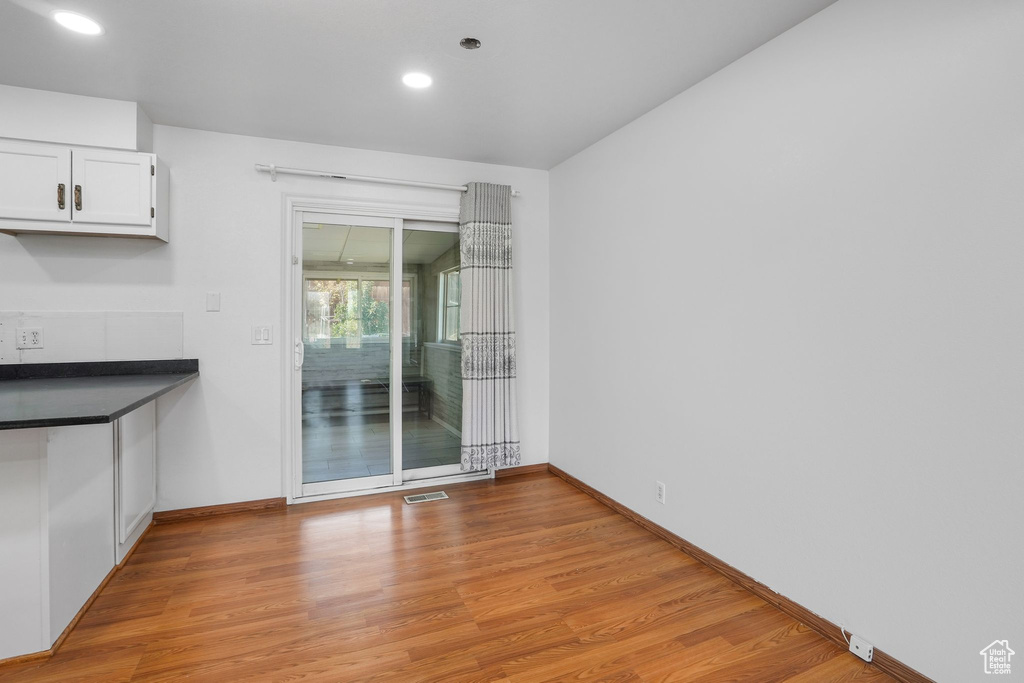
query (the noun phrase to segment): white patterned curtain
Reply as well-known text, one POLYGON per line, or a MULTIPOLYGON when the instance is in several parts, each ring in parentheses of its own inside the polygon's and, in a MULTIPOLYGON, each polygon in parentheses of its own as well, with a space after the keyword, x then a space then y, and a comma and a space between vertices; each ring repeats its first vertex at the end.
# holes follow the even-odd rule
POLYGON ((511 186, 471 182, 462 200, 460 220, 461 262, 461 305, 460 328, 462 353, 463 408, 461 462, 463 471, 518 466, 521 461, 517 408, 515 338, 512 278, 511 186))

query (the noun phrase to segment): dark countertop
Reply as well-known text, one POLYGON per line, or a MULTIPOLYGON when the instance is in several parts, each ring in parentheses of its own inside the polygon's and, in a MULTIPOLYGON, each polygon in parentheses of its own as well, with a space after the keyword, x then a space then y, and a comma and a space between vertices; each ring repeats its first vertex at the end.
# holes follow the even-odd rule
POLYGON ((0 430, 109 423, 175 388, 199 377, 198 359, 186 360, 32 364, 0 366, 0 430))

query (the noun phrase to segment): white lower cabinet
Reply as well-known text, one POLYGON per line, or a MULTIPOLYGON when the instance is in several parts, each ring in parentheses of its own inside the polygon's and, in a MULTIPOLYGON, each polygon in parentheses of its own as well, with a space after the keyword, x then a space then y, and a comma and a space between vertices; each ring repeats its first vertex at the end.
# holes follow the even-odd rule
POLYGON ((155 402, 150 402, 110 424, 89 425, 0 431, 0 567, 0 659, 49 649, 109 573, 120 562, 149 525, 155 500, 155 402))
POLYGON ((112 532, 114 520, 114 479, 112 430, 109 424, 50 428, 47 437, 47 485, 49 518, 47 528, 49 591, 49 640, 43 649, 47 648, 55 641, 113 567, 115 539, 112 532))
POLYGON ((152 512, 156 499, 156 455, 155 402, 150 402, 114 422, 115 515, 116 521, 116 563, 120 563, 152 520, 152 512))

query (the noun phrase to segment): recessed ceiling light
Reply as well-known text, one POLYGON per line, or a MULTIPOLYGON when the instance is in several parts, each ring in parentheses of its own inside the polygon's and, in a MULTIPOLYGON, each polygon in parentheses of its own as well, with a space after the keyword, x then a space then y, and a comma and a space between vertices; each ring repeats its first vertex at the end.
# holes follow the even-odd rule
POLYGON ((95 21, 85 16, 73 12, 63 11, 58 11, 53 14, 54 20, 62 26, 72 31, 88 35, 101 35, 104 31, 102 26, 95 21))
POLYGON ((432 84, 432 78, 427 74, 415 72, 405 74, 402 78, 403 83, 409 87, 418 89, 427 88, 432 84))

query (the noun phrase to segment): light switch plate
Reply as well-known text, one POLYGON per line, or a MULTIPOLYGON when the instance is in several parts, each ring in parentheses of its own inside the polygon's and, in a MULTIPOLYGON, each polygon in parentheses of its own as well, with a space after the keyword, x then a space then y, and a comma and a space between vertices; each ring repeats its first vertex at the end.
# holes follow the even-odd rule
POLYGON ((219 292, 208 292, 206 296, 206 310, 209 312, 219 312, 221 305, 221 296, 219 292))
POLYGON ((272 326, 267 325, 263 326, 252 326, 251 344, 256 345, 270 345, 273 343, 272 338, 272 326))

